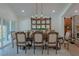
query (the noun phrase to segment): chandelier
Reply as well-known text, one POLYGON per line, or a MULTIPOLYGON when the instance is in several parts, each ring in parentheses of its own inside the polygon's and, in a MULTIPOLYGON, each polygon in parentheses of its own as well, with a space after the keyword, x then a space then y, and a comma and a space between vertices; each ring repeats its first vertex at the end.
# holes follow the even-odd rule
POLYGON ((39 6, 37 2, 35 5, 35 15, 32 16, 32 18, 39 18, 44 17, 43 14, 43 3, 40 4, 41 11, 39 12, 42 14, 38 15, 38 6, 39 6))

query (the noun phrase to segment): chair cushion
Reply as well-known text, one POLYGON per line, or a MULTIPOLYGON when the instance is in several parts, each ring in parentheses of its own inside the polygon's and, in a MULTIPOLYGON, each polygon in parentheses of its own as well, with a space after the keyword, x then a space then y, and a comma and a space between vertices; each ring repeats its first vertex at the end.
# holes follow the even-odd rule
POLYGON ((26 43, 19 43, 16 45, 22 46, 20 45, 24 46, 29 44, 28 43, 24 44, 26 43))
POLYGON ((40 34, 35 34, 35 42, 42 42, 42 35, 40 34))
POLYGON ((45 44, 35 44, 35 46, 43 46, 45 44))

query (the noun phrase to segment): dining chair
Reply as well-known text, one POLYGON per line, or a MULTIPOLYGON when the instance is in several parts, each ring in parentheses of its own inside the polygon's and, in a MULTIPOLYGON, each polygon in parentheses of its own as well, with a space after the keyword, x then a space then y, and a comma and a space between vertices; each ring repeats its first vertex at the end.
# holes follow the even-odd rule
POLYGON ((49 54, 49 48, 52 47, 53 48, 54 46, 56 50, 56 54, 57 54, 58 46, 59 43, 58 38, 58 34, 59 33, 55 32, 52 31, 48 33, 47 36, 48 36, 47 39, 47 45, 46 43, 47 47, 47 54, 49 54))
POLYGON ((43 36, 43 32, 37 31, 36 30, 33 34, 33 38, 34 48, 34 53, 35 55, 35 51, 36 47, 41 47, 42 49, 42 55, 43 53, 44 46, 43 42, 44 44, 43 36))
POLYGON ((14 40, 16 40, 16 32, 14 31, 11 32, 12 44, 12 48, 14 48, 14 44, 15 44, 14 40))
POLYGON ((64 42, 64 48, 65 46, 68 50, 69 48, 69 44, 71 37, 70 38, 71 34, 69 31, 67 31, 64 38, 65 39, 64 42))
POLYGON ((30 31, 28 32, 26 32, 26 39, 28 40, 26 40, 28 43, 28 49, 29 47, 29 50, 32 45, 32 32, 30 31))
POLYGON ((25 47, 25 52, 26 54, 27 47, 26 34, 27 33, 21 32, 17 32, 16 35, 16 40, 17 52, 18 55, 18 48, 21 47, 25 47))

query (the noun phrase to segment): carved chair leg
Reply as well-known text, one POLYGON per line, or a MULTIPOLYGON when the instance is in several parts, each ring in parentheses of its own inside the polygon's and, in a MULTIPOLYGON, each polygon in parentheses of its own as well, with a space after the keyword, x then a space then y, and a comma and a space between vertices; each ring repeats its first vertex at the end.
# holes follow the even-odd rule
POLYGON ((57 53, 58 47, 58 43, 57 41, 56 48, 56 55, 57 53))
POLYGON ((25 55, 27 51, 27 47, 25 45, 25 55))
POLYGON ((14 40, 12 38, 12 48, 14 48, 14 40))
POLYGON ((49 54, 49 47, 47 45, 47 54, 49 54))
POLYGON ((34 47, 34 55, 35 53, 35 45, 34 47))
POLYGON ((67 48, 69 51, 69 41, 67 44, 67 48))
POLYGON ((56 48, 56 55, 57 53, 57 46, 56 48))
POLYGON ((44 46, 42 46, 42 53, 43 55, 44 46))
POLYGON ((59 43, 59 46, 61 50, 61 43, 59 43))
POLYGON ((18 53, 18 45, 17 47, 17 55, 18 53))

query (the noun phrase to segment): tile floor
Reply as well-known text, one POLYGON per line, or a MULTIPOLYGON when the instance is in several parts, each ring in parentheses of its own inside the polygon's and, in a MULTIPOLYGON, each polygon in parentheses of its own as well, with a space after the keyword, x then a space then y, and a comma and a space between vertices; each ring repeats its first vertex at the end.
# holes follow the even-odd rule
POLYGON ((55 53, 56 50, 55 50, 51 48, 50 47, 49 55, 47 54, 47 50, 44 50, 42 55, 41 50, 42 52, 41 48, 36 48, 36 52, 35 55, 34 55, 33 50, 33 48, 28 49, 26 54, 25 55, 25 51, 21 49, 20 51, 19 49, 19 54, 16 53, 16 45, 13 49, 11 45, 12 44, 9 45, 6 47, 2 49, 0 49, 0 54, 1 56, 70 56, 70 53, 65 49, 62 47, 59 51, 58 49, 58 54, 55 53))

